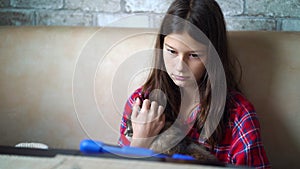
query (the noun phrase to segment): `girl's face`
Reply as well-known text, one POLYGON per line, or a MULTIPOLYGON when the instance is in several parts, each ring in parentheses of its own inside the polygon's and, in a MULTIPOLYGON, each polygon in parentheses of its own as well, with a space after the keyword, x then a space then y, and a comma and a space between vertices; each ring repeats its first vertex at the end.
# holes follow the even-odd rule
POLYGON ((195 84, 195 80, 199 82, 205 71, 204 63, 207 57, 208 50, 206 45, 198 42, 192 38, 189 34, 185 33, 173 33, 166 36, 164 40, 163 53, 163 57, 167 73, 176 85, 180 87, 187 87, 191 85, 195 84))

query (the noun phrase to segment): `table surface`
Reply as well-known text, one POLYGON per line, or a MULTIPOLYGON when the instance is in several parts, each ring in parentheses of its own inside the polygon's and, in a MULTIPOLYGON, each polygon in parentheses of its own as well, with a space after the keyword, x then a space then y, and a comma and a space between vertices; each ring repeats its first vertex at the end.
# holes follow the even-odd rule
POLYGON ((106 158, 101 158, 83 157, 75 156, 59 155, 53 158, 34 157, 5 155, 0 155, 0 168, 7 169, 19 168, 26 169, 42 169, 40 168, 47 169, 86 169, 99 168, 99 169, 103 168, 108 169, 132 168, 155 169, 188 169, 186 168, 193 169, 197 169, 201 168, 206 169, 217 169, 222 167, 211 166, 190 164, 179 164, 173 163, 153 162, 149 161, 129 160, 112 159, 106 158))
POLYGON ((0 146, 0 169, 12 169, 16 168, 29 169, 83 169, 100 168, 111 169, 128 168, 159 169, 170 169, 168 168, 177 169, 184 169, 188 168, 192 169, 196 168, 211 169, 225 168, 221 166, 216 166, 197 164, 190 164, 185 161, 176 160, 164 162, 162 161, 150 159, 131 159, 113 156, 93 155, 94 156, 81 154, 78 150, 42 150, 34 149, 14 148, 10 147, 0 146))

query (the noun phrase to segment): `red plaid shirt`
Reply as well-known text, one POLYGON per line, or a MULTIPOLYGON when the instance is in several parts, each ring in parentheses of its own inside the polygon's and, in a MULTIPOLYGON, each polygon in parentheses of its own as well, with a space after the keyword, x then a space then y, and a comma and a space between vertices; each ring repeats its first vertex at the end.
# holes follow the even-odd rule
MULTIPOLYGON (((230 118, 227 125, 225 135, 223 140, 217 145, 215 147, 211 153, 215 155, 220 161, 231 164, 238 165, 245 165, 257 168, 271 168, 270 164, 267 157, 261 140, 260 131, 260 125, 253 106, 244 96, 237 92, 230 92, 230 94, 233 99, 235 108, 230 110, 230 118)), ((133 93, 126 103, 125 108, 122 119, 120 129, 120 136, 119 143, 121 146, 126 145, 130 145, 130 141, 126 135, 127 123, 126 123, 132 112, 132 105, 134 104, 134 100, 141 95, 141 87, 133 93)), ((199 140, 200 133, 194 128, 192 128, 189 135, 192 139, 196 140, 208 148, 211 146, 207 143, 199 140)), ((187 121, 193 121, 200 110, 200 105, 191 115, 187 121)))

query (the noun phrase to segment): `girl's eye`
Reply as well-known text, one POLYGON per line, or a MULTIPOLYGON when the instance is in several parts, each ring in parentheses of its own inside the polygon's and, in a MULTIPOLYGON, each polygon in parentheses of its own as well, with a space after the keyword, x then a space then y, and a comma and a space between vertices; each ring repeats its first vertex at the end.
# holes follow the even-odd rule
POLYGON ((200 58, 202 56, 199 54, 190 54, 190 57, 193 58, 200 58))
POLYGON ((166 49, 167 51, 168 52, 173 55, 176 54, 176 51, 171 49, 166 49))

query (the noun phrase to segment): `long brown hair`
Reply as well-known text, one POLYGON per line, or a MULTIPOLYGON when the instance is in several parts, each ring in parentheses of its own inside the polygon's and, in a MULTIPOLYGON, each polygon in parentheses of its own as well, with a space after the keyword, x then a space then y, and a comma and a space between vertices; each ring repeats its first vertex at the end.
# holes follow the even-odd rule
MULTIPOLYGON (((224 69, 226 80, 227 89, 239 90, 238 84, 234 74, 235 70, 234 65, 234 60, 230 58, 228 52, 226 28, 223 14, 218 4, 213 0, 175 0, 169 8, 162 22, 156 41, 155 48, 159 50, 155 54, 155 59, 154 63, 155 65, 143 87, 144 92, 155 89, 160 89, 166 94, 167 100, 167 104, 165 109, 166 121, 174 122, 178 115, 180 108, 181 99, 179 86, 176 86, 165 70, 165 66, 163 61, 162 52, 164 42, 164 38, 169 34, 174 33, 181 33, 186 32, 198 41, 206 45, 210 48, 210 44, 212 44, 218 54, 224 69), (196 34, 187 23, 196 27, 202 31, 203 35, 196 34), (205 40, 204 36, 205 36, 209 39, 205 40)), ((211 98, 211 84, 208 76, 202 76, 202 83, 198 85, 199 89, 201 109, 200 114, 198 114, 195 124, 195 127, 200 131, 207 117, 209 110, 211 98)), ((226 121, 228 114, 225 108, 222 118, 217 128, 208 140, 209 144, 213 147, 222 139, 226 121)))

